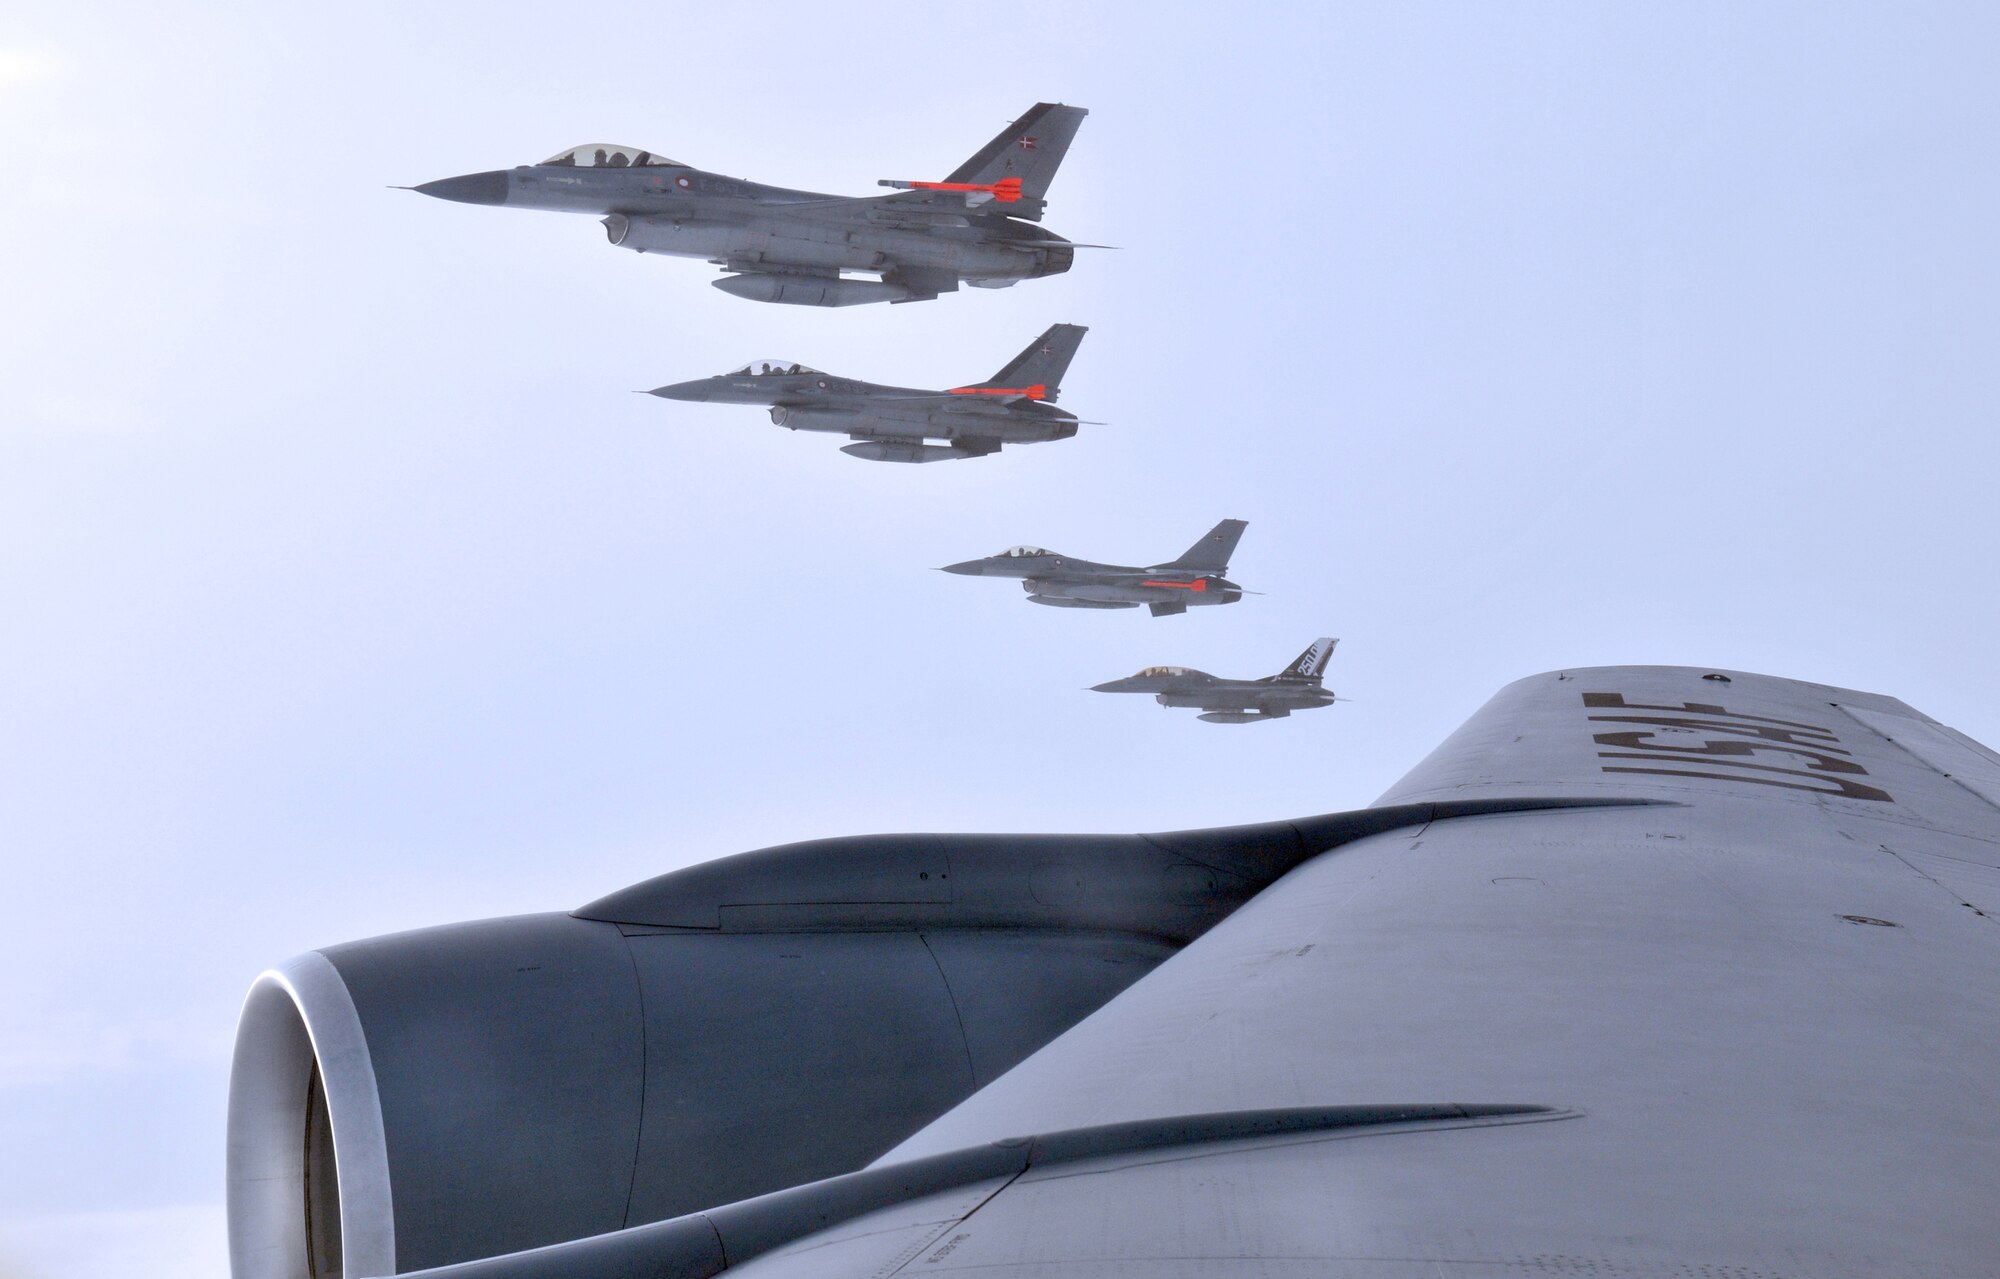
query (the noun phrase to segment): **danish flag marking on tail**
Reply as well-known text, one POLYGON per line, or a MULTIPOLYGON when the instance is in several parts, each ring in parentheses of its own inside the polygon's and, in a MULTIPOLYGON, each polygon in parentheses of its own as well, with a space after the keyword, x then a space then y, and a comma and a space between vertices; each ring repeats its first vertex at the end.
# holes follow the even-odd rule
POLYGON ((1037 138, 1033 136, 1024 136, 1019 140, 1018 145, 1021 149, 1028 150, 1032 150, 1037 149, 1037 138))

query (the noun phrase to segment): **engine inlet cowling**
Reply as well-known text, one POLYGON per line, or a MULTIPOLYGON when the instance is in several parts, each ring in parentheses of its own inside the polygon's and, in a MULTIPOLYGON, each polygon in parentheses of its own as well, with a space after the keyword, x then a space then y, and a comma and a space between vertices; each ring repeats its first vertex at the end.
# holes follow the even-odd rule
POLYGON ((292 1279, 394 1273, 396 1257, 386 1143, 367 1042, 344 983, 325 957, 311 953, 263 974, 252 987, 242 1012, 230 1084, 227 1157, 231 1266, 233 1275, 292 1279))
POLYGON ((310 953, 260 976, 245 1002, 232 1069, 227 1167, 232 1265, 236 1279, 328 1279, 343 1275, 384 1275, 616 1229, 624 1224, 643 1089, 643 1026, 631 959, 615 926, 557 914, 429 929, 310 953))

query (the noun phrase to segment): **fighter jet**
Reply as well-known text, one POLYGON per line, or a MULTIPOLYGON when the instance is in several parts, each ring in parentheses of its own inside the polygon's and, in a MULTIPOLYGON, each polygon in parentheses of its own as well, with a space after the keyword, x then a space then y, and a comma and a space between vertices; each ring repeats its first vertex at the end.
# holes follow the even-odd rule
POLYGON ((842 447, 844 453, 870 461, 926 463, 977 457, 997 452, 1005 444, 1022 444, 1074 437, 1080 419, 1055 407, 1060 381, 1088 328, 1062 323, 1051 327, 988 381, 937 391, 881 385, 837 376, 786 360, 757 360, 724 375, 656 388, 650 394, 681 401, 768 405, 772 423, 792 429, 844 433, 856 442, 842 447))
POLYGON ((845 197, 770 186, 700 170, 641 148, 605 144, 581 145, 534 164, 437 180, 411 188, 427 195, 460 202, 600 215, 611 243, 632 251, 707 259, 730 274, 712 283, 725 292, 750 300, 825 307, 928 300, 965 284, 990 289, 1070 270, 1076 245, 1037 225, 1046 206, 1046 192, 1087 110, 1041 102, 941 181, 883 181, 898 193, 872 197, 845 197), (850 271, 877 278, 848 278, 850 271))
POLYGON ((1153 693, 1161 706, 1201 708, 1200 720, 1216 723, 1246 723, 1286 717, 1295 709, 1308 709, 1328 705, 1340 699, 1322 687, 1322 672, 1339 640, 1322 636, 1278 674, 1255 680, 1226 680, 1198 670, 1174 666, 1149 667, 1128 678, 1093 686, 1092 691, 1122 693, 1153 693))
POLYGON ((1146 604, 1154 616, 1182 614, 1191 606, 1227 604, 1241 599, 1243 589, 1227 579, 1228 562, 1247 524, 1244 520, 1224 520, 1175 560, 1147 567, 1102 564, 1074 558, 1033 546, 1016 546, 995 556, 948 565, 941 571, 964 575, 1020 578, 1031 602, 1061 608, 1124 609, 1146 604))

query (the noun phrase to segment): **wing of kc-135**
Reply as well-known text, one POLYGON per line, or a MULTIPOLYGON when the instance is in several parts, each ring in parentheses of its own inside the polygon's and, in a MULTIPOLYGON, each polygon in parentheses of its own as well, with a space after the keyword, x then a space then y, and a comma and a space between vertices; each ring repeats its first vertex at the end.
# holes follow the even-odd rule
MULTIPOLYGON (((856 860, 845 897, 840 857, 823 850, 806 896, 893 931, 925 911, 937 930, 978 917, 1016 929, 1155 930, 1159 953, 1105 999, 953 1100, 857 1169, 629 1227, 435 1271, 464 1279, 631 1279, 741 1271, 746 1279, 1067 1276, 1670 1277, 1990 1276, 2000 1251, 2000 982, 2000 757, 1891 698, 1751 674, 1629 666, 1549 673, 1511 684, 1367 811, 1275 826, 1147 838, 1169 861, 1142 873, 1136 845, 1000 836, 975 857, 964 837, 939 837, 927 882, 892 888, 882 864, 856 860), (1026 914, 993 913, 1017 875, 1026 914)), ((385 1064, 377 1109, 352 1099, 353 1053, 407 1051, 411 1036, 478 1041, 470 1012, 454 1005, 441 1027, 361 1036, 324 1014, 300 1060, 326 1059, 342 1211, 381 1274, 405 1225, 424 1244, 463 1187, 508 1166, 490 1151, 450 1167, 425 1164, 433 1136, 382 1142, 382 1117, 405 1113, 409 1088, 453 1116, 480 1076, 401 1078, 385 1064), (356 1125, 354 1189, 388 1218, 351 1210, 342 1122, 356 1125)), ((296 1219, 299 1179, 241 1158, 245 1039, 232 1096, 232 1221, 238 1276, 309 1273, 245 1251, 261 1193, 296 1219)), ((802 928, 812 909, 689 904, 652 916, 605 900, 579 914, 653 920, 622 925, 632 946, 678 927, 802 928)), ((825 1076, 791 1132, 804 1145, 900 1098, 857 1104, 856 1080, 825 1076)), ((780 1051, 820 1055, 813 1031, 871 994, 828 967, 817 1010, 780 1051)), ((367 1018, 381 973, 332 951, 367 1018)), ((313 1164, 310 1101, 305 1133, 278 1131, 270 1158, 313 1164)), ((992 1011, 991 998, 957 1005, 968 1034, 992 1011)), ((731 1010, 743 1021, 779 1015, 770 1000, 731 1010)), ((668 1054, 708 1051, 687 1026, 668 1054)), ((532 1054, 557 1051, 547 1036, 507 1041, 532 1054)), ((914 1031, 881 1018, 907 1053, 914 1031)), ((769 1066, 739 1061, 738 1088, 769 1066)), ((736 1155, 719 1132, 707 1159, 736 1155)))

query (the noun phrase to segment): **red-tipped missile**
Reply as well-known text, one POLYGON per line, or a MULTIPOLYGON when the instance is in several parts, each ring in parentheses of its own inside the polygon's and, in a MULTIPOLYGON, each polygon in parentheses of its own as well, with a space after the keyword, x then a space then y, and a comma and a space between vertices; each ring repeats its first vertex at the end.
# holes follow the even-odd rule
POLYGON ((991 395, 1019 397, 1034 400, 1042 400, 1047 398, 1047 387, 1045 383, 1037 383, 1029 386, 1016 388, 992 387, 966 387, 950 388, 948 393, 955 395, 991 395))
POLYGON ((1009 177, 992 184, 981 184, 915 181, 880 180, 878 185, 892 188, 962 192, 970 194, 982 194, 1006 203, 1016 202, 1022 198, 1022 185, 1019 177, 1009 177))

